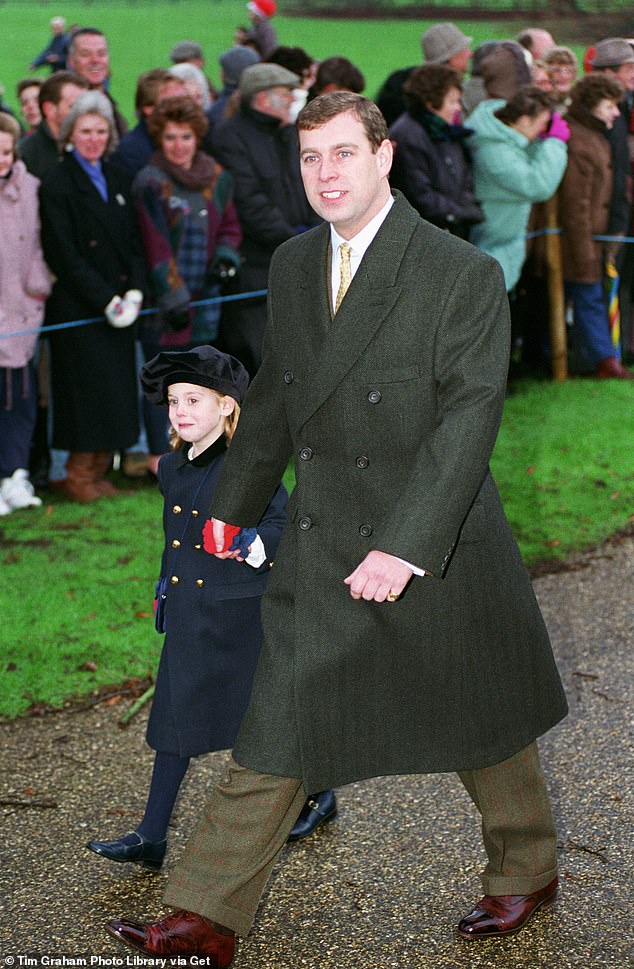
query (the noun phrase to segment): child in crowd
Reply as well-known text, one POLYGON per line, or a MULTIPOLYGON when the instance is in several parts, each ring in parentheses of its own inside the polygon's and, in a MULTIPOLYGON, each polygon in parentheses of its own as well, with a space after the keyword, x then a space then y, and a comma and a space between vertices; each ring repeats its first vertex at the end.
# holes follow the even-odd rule
POLYGON ((158 478, 164 501, 165 546, 157 592, 156 628, 167 633, 162 652, 147 733, 148 744, 156 750, 153 774, 144 817, 134 832, 112 842, 90 841, 89 849, 114 861, 139 863, 151 870, 159 870, 165 857, 167 828, 176 798, 192 756, 232 747, 248 701, 261 644, 260 601, 285 522, 287 493, 280 485, 257 529, 242 529, 233 539, 231 549, 240 549, 239 558, 220 560, 205 550, 215 551, 210 523, 203 528, 205 510, 209 507, 223 467, 225 451, 234 433, 249 377, 240 362, 208 345, 185 351, 159 353, 144 366, 140 375, 144 392, 151 402, 168 404, 173 451, 159 461, 158 478))
POLYGON ((42 505, 28 477, 29 453, 36 419, 37 403, 36 377, 33 361, 38 336, 37 331, 43 320, 45 299, 51 288, 50 275, 42 255, 38 209, 38 180, 26 171, 24 163, 16 159, 16 145, 20 135, 19 123, 12 116, 0 112, 0 237, 2 241, 2 257, 0 261, 0 516, 17 509, 42 505))

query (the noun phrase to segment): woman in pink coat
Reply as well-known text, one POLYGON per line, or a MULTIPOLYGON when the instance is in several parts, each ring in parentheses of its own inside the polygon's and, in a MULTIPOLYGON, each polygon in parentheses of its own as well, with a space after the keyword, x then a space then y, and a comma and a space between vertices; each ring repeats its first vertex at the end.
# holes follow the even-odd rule
POLYGON ((2 240, 2 258, 0 262, 0 515, 6 515, 15 509, 40 505, 41 501, 35 494, 28 476, 29 453, 36 417, 37 394, 33 358, 44 311, 44 301, 51 288, 50 276, 41 252, 38 207, 38 180, 28 173, 23 163, 16 157, 16 143, 21 131, 16 120, 6 113, 0 113, 0 236, 2 240))

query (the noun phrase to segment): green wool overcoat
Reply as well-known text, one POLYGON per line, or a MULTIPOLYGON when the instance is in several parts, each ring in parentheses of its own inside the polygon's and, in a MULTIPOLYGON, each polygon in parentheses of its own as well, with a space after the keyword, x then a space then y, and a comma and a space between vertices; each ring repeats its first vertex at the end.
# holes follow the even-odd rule
POLYGON ((500 268, 492 258, 424 221, 397 192, 396 201, 364 257, 334 320, 329 309, 329 226, 325 224, 282 245, 273 257, 269 286, 269 314, 263 364, 250 389, 211 509, 216 518, 245 526, 256 524, 271 498, 290 457, 295 459, 297 485, 289 504, 289 518, 262 603, 264 641, 250 703, 233 753, 238 762, 261 772, 302 778, 308 793, 376 775, 473 769, 499 762, 523 748, 565 716, 567 706, 544 623, 488 468, 503 407, 509 344, 508 304, 500 268), (397 603, 354 601, 343 581, 371 549, 381 549, 431 572, 413 579, 397 603))

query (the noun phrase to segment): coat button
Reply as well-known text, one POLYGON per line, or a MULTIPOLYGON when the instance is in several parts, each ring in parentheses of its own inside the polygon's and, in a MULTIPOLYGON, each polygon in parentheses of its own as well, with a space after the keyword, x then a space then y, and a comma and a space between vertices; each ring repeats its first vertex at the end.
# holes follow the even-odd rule
POLYGON ((181 513, 182 509, 180 505, 177 504, 173 506, 173 513, 177 515, 181 513))
POLYGON ((198 510, 194 509, 191 511, 192 517, 196 518, 200 515, 199 514, 198 510))
POLYGON ((285 383, 290 385, 293 381, 294 380, 294 376, 293 372, 289 371, 286 371, 283 378, 285 383))
POLYGON ((381 400, 382 396, 380 391, 376 390, 373 390, 368 393, 367 397, 368 401, 372 404, 378 404, 381 400))
POLYGON ((179 577, 175 575, 173 575, 170 580, 171 584, 173 585, 177 585, 179 582, 179 577))
POLYGON ((180 548, 181 544, 180 540, 174 539, 171 544, 172 548, 176 549, 180 548))
POLYGON ((299 519, 298 525, 301 530, 307 531, 312 527, 313 523, 311 517, 306 516, 299 519))
POLYGON ((360 469, 366 469, 369 465, 369 458, 365 455, 361 455, 356 458, 356 466, 360 469))
POLYGON ((200 578, 196 580, 196 585, 200 588, 202 588, 204 585, 204 580, 200 578))
POLYGON ((308 461, 312 459, 314 451, 309 447, 302 447, 299 452, 300 459, 304 461, 308 461))
POLYGON ((201 550, 202 548, 202 544, 195 544, 194 548, 197 550, 201 550))
POLYGON ((373 529, 370 524, 364 524, 359 527, 359 532, 362 536, 366 538, 371 536, 373 529))

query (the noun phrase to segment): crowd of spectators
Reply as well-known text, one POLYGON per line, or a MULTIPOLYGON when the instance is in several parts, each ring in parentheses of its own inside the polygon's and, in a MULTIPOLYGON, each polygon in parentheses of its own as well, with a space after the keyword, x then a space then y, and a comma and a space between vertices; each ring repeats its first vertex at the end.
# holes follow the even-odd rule
MULTIPOLYGON (((237 29, 233 45, 220 55, 218 89, 206 77, 203 47, 196 41, 179 41, 168 54, 169 63, 139 75, 135 100, 136 125, 130 130, 110 91, 111 68, 107 37, 94 26, 66 25, 62 17, 51 18, 51 41, 29 66, 31 74, 16 87, 23 123, 0 101, 0 228, 3 240, 0 280, 0 515, 40 502, 32 486, 56 485, 71 500, 88 501, 116 492, 106 477, 113 453, 144 449, 139 471, 156 473, 159 458, 168 448, 166 414, 149 406, 139 415, 138 368, 162 347, 189 348, 209 341, 240 358, 253 377, 261 361, 268 266, 278 244, 318 224, 300 180, 294 119, 307 101, 333 89, 363 93, 366 80, 357 66, 338 52, 319 62, 302 48, 280 46, 274 24, 275 0, 252 0, 247 6, 251 27, 237 29), (64 470, 49 475, 49 447, 63 455, 64 470), (40 67, 51 71, 45 80, 31 73, 40 67), (222 303, 211 297, 250 295, 222 303), (43 322, 45 341, 33 333, 43 322)), ((526 28, 514 39, 485 42, 472 51, 471 40, 453 23, 436 23, 421 35, 422 64, 395 70, 374 96, 388 123, 396 152, 391 182, 427 220, 489 252, 502 263, 513 311, 515 348, 528 367, 547 363, 547 310, 542 310, 544 266, 539 238, 527 248, 527 231, 544 224, 543 203, 558 196, 566 293, 574 323, 572 345, 577 372, 607 378, 632 379, 632 289, 634 258, 631 188, 634 133, 634 42, 624 38, 598 39, 579 66, 576 55, 541 28, 526 28), (620 280, 621 344, 610 329, 605 292, 605 261, 620 280)))

